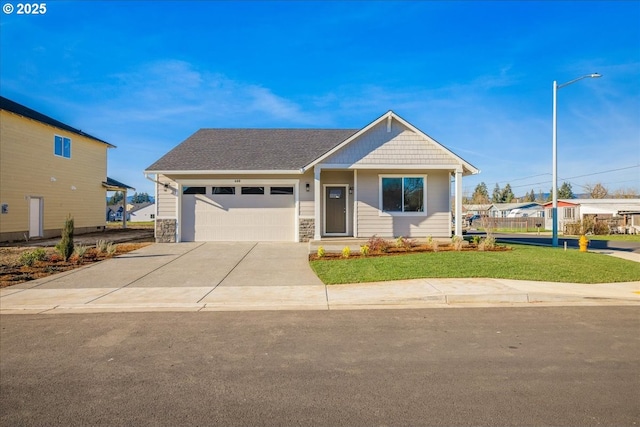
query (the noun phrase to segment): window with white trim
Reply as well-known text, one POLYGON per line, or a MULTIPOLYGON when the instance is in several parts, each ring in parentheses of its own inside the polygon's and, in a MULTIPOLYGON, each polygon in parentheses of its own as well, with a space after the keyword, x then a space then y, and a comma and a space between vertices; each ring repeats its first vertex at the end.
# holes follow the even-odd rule
POLYGON ((565 207, 564 210, 564 218, 567 219, 575 219, 575 208, 571 207, 565 207))
POLYGON ((403 176, 391 175, 389 176, 380 176, 380 211, 393 214, 403 213, 408 214, 425 214, 426 176, 403 176))
POLYGON ((71 158, 71 139, 57 135, 54 135, 54 155, 66 158, 71 158))

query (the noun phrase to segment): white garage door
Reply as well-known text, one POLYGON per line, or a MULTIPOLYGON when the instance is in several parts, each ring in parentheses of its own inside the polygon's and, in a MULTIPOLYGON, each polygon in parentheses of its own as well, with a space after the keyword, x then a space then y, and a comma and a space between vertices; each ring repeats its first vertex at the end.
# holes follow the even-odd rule
POLYGON ((182 199, 182 218, 181 241, 293 241, 295 237, 295 204, 292 186, 208 187, 184 187, 182 199))

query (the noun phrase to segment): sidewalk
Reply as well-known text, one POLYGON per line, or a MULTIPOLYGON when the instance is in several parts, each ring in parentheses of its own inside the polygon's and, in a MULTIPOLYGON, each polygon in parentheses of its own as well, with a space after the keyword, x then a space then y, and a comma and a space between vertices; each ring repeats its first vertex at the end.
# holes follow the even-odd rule
POLYGON ((173 287, 45 289, 32 288, 28 289, 8 288, 0 290, 0 314, 36 314, 161 311, 235 311, 258 310, 332 310, 349 309, 479 307, 597 305, 640 305, 640 282, 583 285, 579 284, 538 282, 496 279, 415 279, 402 281, 325 286, 321 285, 217 287, 173 287))

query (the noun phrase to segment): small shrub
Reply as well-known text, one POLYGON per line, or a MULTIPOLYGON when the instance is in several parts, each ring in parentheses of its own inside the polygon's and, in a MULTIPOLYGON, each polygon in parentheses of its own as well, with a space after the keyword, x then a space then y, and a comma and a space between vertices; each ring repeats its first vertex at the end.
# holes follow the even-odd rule
POLYGON ((106 253, 108 256, 112 256, 116 253, 117 249, 117 244, 112 243, 114 242, 109 242, 106 247, 106 253))
POLYGON ((439 242, 436 240, 432 240, 430 245, 434 253, 439 251, 439 242))
POLYGON ((62 231, 62 236, 60 242, 54 247, 62 257, 64 261, 68 261, 74 250, 73 233, 74 235, 74 222, 73 218, 69 215, 65 221, 64 227, 62 231))
POLYGON ((455 251, 461 251, 463 247, 463 244, 464 240, 459 236, 454 236, 452 239, 452 245, 455 251))
POLYGON ((80 244, 74 246, 74 250, 73 254, 80 260, 84 257, 87 251, 88 247, 84 245, 80 244))
POLYGON ((372 253, 384 253, 388 252, 390 246, 389 242, 375 235, 368 240, 367 245, 372 253))
POLYGON ((349 258, 351 252, 349 246, 345 246, 342 251, 342 256, 345 258, 349 258))
POLYGON ((369 254, 370 249, 368 245, 365 244, 365 245, 360 246, 360 253, 365 257, 367 257, 369 254))
POLYGON ((325 257, 326 253, 324 248, 323 246, 319 246, 317 250, 317 254, 318 258, 322 258, 325 257))
POLYGON ((481 237, 478 235, 474 235, 472 239, 472 241, 477 247, 481 241, 481 237))
POLYGON ((31 267, 37 261, 45 260, 46 254, 45 249, 39 248, 32 251, 26 251, 21 254, 19 258, 19 262, 21 265, 31 267))
POLYGON ((105 253, 107 252, 107 248, 108 242, 102 239, 101 239, 96 242, 96 252, 97 250, 98 254, 105 253))
POLYGON ((485 249, 490 250, 491 250, 495 249, 496 245, 496 239, 495 237, 491 235, 492 236, 488 236, 484 239, 485 249))

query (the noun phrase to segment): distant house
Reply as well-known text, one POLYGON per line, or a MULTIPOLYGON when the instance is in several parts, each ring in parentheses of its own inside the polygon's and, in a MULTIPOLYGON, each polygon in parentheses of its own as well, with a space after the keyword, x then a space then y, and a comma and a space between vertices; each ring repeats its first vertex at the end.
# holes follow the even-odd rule
POLYGON ((523 203, 496 203, 492 204, 488 211, 490 217, 495 218, 505 218, 509 217, 509 214, 516 209, 524 213, 528 210, 529 212, 534 213, 538 209, 540 205, 535 202, 525 202, 523 203))
POLYGON ((146 222, 155 220, 155 215, 156 207, 154 203, 147 203, 134 207, 130 212, 129 221, 133 223, 138 222, 146 222))
POLYGON ((147 168, 145 173, 156 181, 156 240, 160 242, 205 241, 303 241, 341 237, 451 237, 451 199, 455 200, 456 234, 462 236, 462 177, 480 172, 476 168, 390 110, 361 129, 201 129, 147 168))
MULTIPOLYGON (((623 228, 623 232, 636 231, 636 227, 640 227, 640 199, 558 199, 558 230, 564 232, 566 224, 573 223, 583 220, 587 216, 591 216, 601 220, 619 218, 623 228)), ((551 230, 553 225, 552 210, 552 202, 548 202, 543 205, 545 212, 545 228, 551 230)))
POLYGON ((68 215, 73 216, 76 234, 104 229, 105 225, 104 215, 106 190, 127 190, 127 186, 107 177, 107 150, 116 146, 1 96, 0 98, 0 241, 24 240, 29 238, 58 236, 68 215))
POLYGON ((476 215, 484 216, 488 216, 488 212, 492 205, 490 204, 464 204, 463 207, 463 214, 468 217, 476 215))

